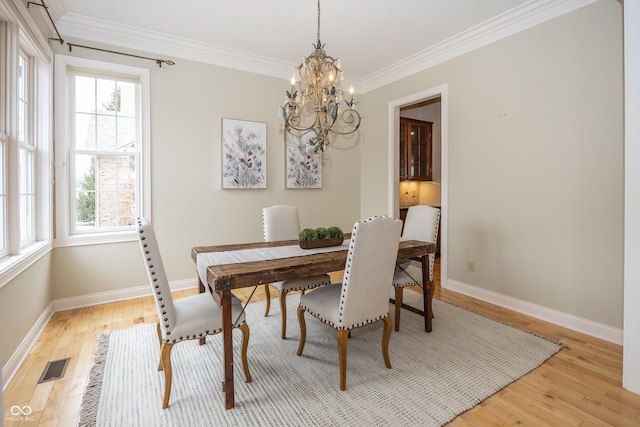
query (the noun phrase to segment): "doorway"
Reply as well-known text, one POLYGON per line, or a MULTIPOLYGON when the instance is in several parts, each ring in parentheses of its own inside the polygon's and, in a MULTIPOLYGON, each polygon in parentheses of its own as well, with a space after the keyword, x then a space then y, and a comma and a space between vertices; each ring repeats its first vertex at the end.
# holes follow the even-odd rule
POLYGON ((426 111, 431 111, 439 98, 439 125, 440 141, 439 154, 435 149, 433 155, 439 157, 438 161, 434 161, 434 181, 420 185, 418 199, 420 203, 429 204, 439 204, 441 209, 440 232, 440 270, 441 286, 446 287, 447 279, 447 229, 448 225, 447 216, 448 208, 447 204, 448 178, 448 96, 447 85, 445 84, 389 102, 388 116, 388 127, 389 131, 388 140, 389 165, 388 188, 388 213, 394 217, 400 217, 399 152, 400 116, 404 115, 427 114, 426 111), (439 187, 439 200, 437 200, 437 187, 439 187), (439 179, 439 186, 436 180, 437 175, 439 179), (438 166, 436 173, 436 162, 438 166))

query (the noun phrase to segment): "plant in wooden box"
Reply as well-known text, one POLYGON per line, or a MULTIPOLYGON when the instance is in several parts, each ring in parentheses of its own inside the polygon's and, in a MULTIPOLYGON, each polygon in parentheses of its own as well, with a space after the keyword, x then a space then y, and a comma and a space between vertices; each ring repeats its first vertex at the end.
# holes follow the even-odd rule
POLYGON ((334 246, 338 246, 342 244, 344 239, 344 233, 338 226, 333 226, 328 228, 320 227, 315 229, 307 228, 303 229, 299 234, 299 244, 301 248, 306 249, 334 246))

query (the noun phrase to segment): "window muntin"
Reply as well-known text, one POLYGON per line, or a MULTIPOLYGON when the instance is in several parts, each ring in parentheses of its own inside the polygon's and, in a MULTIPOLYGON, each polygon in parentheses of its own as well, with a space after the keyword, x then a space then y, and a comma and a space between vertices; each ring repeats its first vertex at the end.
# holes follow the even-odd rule
POLYGON ((7 166, 6 155, 7 144, 5 135, 0 133, 0 209, 0 258, 1 258, 8 254, 7 229, 7 200, 6 177, 7 166))
POLYGON ((34 242, 36 238, 36 208, 35 163, 35 148, 32 136, 33 132, 31 126, 33 114, 31 109, 32 85, 31 60, 22 50, 18 56, 18 82, 17 86, 18 92, 17 102, 18 118, 18 201, 19 207, 20 249, 34 242))

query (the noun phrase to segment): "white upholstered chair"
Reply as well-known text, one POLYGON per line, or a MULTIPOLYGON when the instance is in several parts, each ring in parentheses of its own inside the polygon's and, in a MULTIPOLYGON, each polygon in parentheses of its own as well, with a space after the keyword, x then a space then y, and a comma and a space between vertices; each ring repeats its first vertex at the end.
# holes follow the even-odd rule
MULTIPOLYGON (((282 240, 297 240, 300 229, 298 210, 296 206, 279 205, 263 208, 263 220, 264 240, 267 242, 282 240)), ((266 297, 265 317, 269 315, 271 298, 270 295, 270 286, 274 287, 279 293, 282 323, 281 328, 281 338, 286 339, 286 297, 289 291, 302 291, 302 294, 307 290, 331 283, 329 274, 323 274, 314 276, 297 278, 264 285, 266 297)))
MULTIPOLYGON (((138 219, 137 233, 147 273, 155 300, 159 318, 157 326, 157 331, 160 344, 160 361, 157 370, 164 370, 165 386, 162 406, 164 410, 168 405, 170 396, 172 379, 172 369, 170 355, 174 345, 187 340, 201 339, 209 335, 219 334, 222 330, 222 319, 221 308, 209 292, 201 293, 173 301, 167 277, 165 272, 153 226, 145 219, 138 219)), ((235 326, 241 330, 243 337, 241 355, 244 372, 247 382, 252 382, 247 360, 247 351, 250 332, 240 303, 238 299, 233 305, 233 318, 238 319, 235 326)), ((196 375, 201 375, 197 372, 192 373, 196 375)))
POLYGON ((389 341, 392 329, 392 321, 389 315, 389 284, 393 277, 402 225, 400 220, 387 217, 374 217, 354 224, 344 274, 344 283, 327 285, 302 295, 297 313, 300 327, 300 340, 297 354, 301 356, 306 340, 306 328, 304 313, 308 312, 315 317, 336 329, 340 371, 340 390, 346 390, 347 339, 351 329, 384 320, 384 330, 382 340, 382 352, 386 367, 391 368, 388 352, 389 341))
MULTIPOLYGON (((436 243, 437 239, 440 217, 440 209, 426 205, 416 205, 409 207, 405 220, 404 227, 402 234, 403 239, 417 240, 436 243)), ((392 282, 395 289, 395 330, 399 331, 400 323, 401 307, 403 299, 403 290, 405 286, 419 285, 423 285, 422 272, 421 267, 412 264, 411 260, 405 260, 398 263, 392 282)), ((429 254, 429 280, 433 282, 433 272, 435 260, 435 254, 429 254)), ((429 295, 430 302, 432 295, 429 295)))

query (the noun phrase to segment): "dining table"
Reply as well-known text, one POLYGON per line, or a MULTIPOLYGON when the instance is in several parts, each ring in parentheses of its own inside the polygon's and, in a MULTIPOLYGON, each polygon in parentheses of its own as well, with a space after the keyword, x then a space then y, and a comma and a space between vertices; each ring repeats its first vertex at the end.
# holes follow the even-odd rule
MULTIPOLYGON (((226 410, 235 407, 233 349, 232 330, 237 319, 232 319, 233 289, 253 287, 274 282, 344 270, 349 248, 349 237, 348 233, 342 245, 325 248, 301 249, 297 240, 199 246, 192 248, 191 255, 197 267, 200 292, 210 292, 221 305, 222 320, 224 376, 223 391, 226 410)), ((436 252, 436 243, 401 239, 398 246, 398 261, 412 259, 420 261, 422 266, 423 300, 424 311, 402 304, 403 307, 422 314, 425 322, 425 331, 432 332, 432 309, 433 283, 428 276, 429 262, 428 255, 436 252)))

